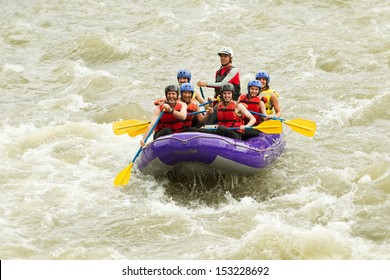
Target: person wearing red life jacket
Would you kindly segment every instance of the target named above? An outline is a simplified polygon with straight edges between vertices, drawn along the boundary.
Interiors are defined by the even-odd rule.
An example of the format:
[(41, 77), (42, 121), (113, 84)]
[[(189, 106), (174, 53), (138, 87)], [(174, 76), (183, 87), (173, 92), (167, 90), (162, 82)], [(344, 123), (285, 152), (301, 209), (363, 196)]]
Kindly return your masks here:
[(211, 106), (210, 108), (206, 110), (205, 114), (188, 115), (188, 114), (193, 113), (200, 111), (199, 105), (198, 104), (193, 98), (194, 92), (194, 88), (192, 84), (190, 83), (182, 83), (180, 87), (180, 89), (181, 101), (186, 104), (187, 104), (187, 118), (184, 120), (183, 125), (183, 132), (197, 131), (199, 129), (195, 126), (198, 124), (202, 124), (205, 120), (207, 117), (212, 111)]
[(161, 112), (164, 111), (164, 113), (157, 124), (154, 131), (155, 131), (154, 138), (155, 140), (159, 137), (175, 133), (181, 132), (183, 128), (183, 122), (187, 116), (187, 104), (184, 103), (178, 100), (179, 92), (178, 86), (174, 85), (168, 85), (165, 89), (165, 95), (166, 99), (164, 103), (159, 106), (155, 108), (152, 116), (151, 121), (140, 142), (141, 147), (145, 146), (145, 141), (146, 137), (158, 118)]
[(278, 98), (279, 94), (275, 91), (271, 89), (270, 88), (270, 77), (269, 73), (264, 71), (261, 71), (256, 74), (256, 80), (260, 81), (262, 85), (262, 90), (261, 95), (267, 99), (265, 103), (266, 111), (267, 116), (268, 114), (268, 118), (272, 116), (279, 118), (281, 117), (282, 113)]
[(218, 97), (222, 98), (220, 89), (223, 84), (230, 83), (234, 86), (233, 96), (233, 100), (237, 100), (240, 95), (240, 76), (238, 68), (232, 65), (233, 61), (234, 54), (232, 49), (228, 47), (223, 47), (218, 53), (220, 59), (221, 67), (216, 71), (215, 78), (215, 82), (202, 81), (198, 81), (197, 84), (200, 87), (209, 87), (214, 88), (215, 92), (214, 98)]
[[(266, 115), (266, 111), (264, 101), (267, 102), (265, 98), (260, 95), (261, 89), (262, 91), (262, 86), (261, 82), (257, 80), (252, 81), (248, 82), (247, 89), (248, 94), (243, 94), (239, 97), (238, 102), (244, 104), (249, 111), (252, 111)], [(254, 130), (246, 130), (242, 137), (242, 140), (246, 140), (252, 137), (258, 136), (261, 131), (253, 129)], [(265, 118), (258, 115), (254, 114), (256, 121), (255, 126), (262, 122)], [(249, 120), (244, 115), (244, 123), (247, 123)]]
[[(242, 135), (244, 134), (246, 127), (254, 126), (256, 119), (247, 109), (244, 105), (233, 100), (234, 86), (229, 83), (221, 86), (222, 101), (221, 101), (216, 105), (217, 115), (217, 122), (218, 126), (216, 131), (210, 130), (202, 128), (197, 131), (208, 133), (215, 133), (219, 135), (237, 139), (242, 139)], [(245, 126), (243, 118), (245, 116), (249, 121)], [(240, 129), (234, 130), (228, 129), (232, 127), (238, 128)]]

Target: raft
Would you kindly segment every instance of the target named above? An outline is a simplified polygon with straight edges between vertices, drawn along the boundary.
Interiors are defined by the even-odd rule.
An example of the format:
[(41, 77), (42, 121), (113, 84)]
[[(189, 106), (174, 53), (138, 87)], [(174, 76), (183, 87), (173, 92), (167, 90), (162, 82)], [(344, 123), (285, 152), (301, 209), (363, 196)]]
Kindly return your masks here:
[(190, 170), (194, 171), (207, 173), (213, 170), (221, 171), (226, 173), (240, 175), (255, 175), (273, 162), (283, 153), (285, 146), (283, 134), (268, 134), (260, 133), (260, 135), (244, 141), (221, 136), (217, 135), (197, 132), (186, 132), (173, 134), (161, 137), (149, 143), (142, 151), (137, 162), (137, 167), (143, 174), (148, 175), (160, 176), (165, 174), (174, 169), (180, 172), (184, 173)]

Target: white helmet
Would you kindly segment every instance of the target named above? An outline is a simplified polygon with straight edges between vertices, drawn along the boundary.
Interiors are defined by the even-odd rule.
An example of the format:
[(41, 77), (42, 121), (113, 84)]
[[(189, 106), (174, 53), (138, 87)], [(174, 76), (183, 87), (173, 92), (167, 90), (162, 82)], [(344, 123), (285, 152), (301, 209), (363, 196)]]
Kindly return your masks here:
[(233, 50), (231, 48), (227, 47), (223, 47), (218, 53), (218, 55), (222, 54), (226, 54), (230, 56), (232, 59), (233, 57)]

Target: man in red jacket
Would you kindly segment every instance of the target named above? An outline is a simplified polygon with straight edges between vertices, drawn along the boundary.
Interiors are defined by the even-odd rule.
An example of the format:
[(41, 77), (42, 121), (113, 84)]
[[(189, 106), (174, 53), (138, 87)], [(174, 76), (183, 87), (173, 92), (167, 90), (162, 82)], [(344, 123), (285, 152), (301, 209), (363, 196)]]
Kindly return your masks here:
[(215, 82), (198, 81), (197, 84), (200, 87), (209, 87), (214, 88), (215, 92), (214, 99), (218, 97), (222, 98), (220, 91), (220, 87), (224, 84), (229, 83), (233, 84), (234, 88), (233, 96), (233, 100), (237, 100), (240, 95), (240, 77), (238, 68), (232, 65), (233, 57), (233, 50), (228, 47), (223, 47), (218, 53), (220, 60), (221, 66), (216, 72), (215, 78)]
[[(156, 138), (174, 133), (182, 132), (183, 127), (183, 122), (187, 116), (187, 104), (179, 101), (179, 89), (177, 85), (169, 85), (165, 87), (165, 94), (166, 100), (160, 105), (155, 107), (151, 120), (151, 121), (140, 142), (140, 144), (143, 148), (146, 144), (145, 141), (151, 129), (154, 127), (155, 134), (154, 135), (154, 139), (158, 139)], [(165, 113), (159, 118), (160, 114), (163, 110)], [(157, 125), (154, 123), (159, 119)]]

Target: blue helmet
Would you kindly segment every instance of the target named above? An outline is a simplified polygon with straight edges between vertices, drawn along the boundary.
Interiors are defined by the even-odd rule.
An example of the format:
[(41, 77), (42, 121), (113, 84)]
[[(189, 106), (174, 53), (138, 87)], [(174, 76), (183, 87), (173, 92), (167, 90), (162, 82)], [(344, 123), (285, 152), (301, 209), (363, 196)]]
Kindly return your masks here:
[(267, 79), (266, 87), (267, 86), (268, 86), (270, 82), (270, 76), (268, 72), (261, 71), (257, 73), (256, 76), (256, 80), (261, 79), (259, 78), (263, 78)]
[(248, 94), (250, 91), (250, 87), (254, 86), (259, 88), (259, 95), (262, 89), (262, 85), (260, 81), (258, 80), (254, 80), (249, 82), (248, 83), (247, 90)]
[(182, 85), (181, 83), (180, 89), (180, 93), (182, 97), (182, 92), (185, 91), (189, 91), (193, 93), (194, 92), (194, 88), (192, 84), (190, 83), (183, 83)]
[(187, 78), (188, 80), (188, 84), (191, 80), (191, 74), (190, 70), (186, 69), (179, 69), (177, 73), (177, 78), (179, 81), (179, 78)]

